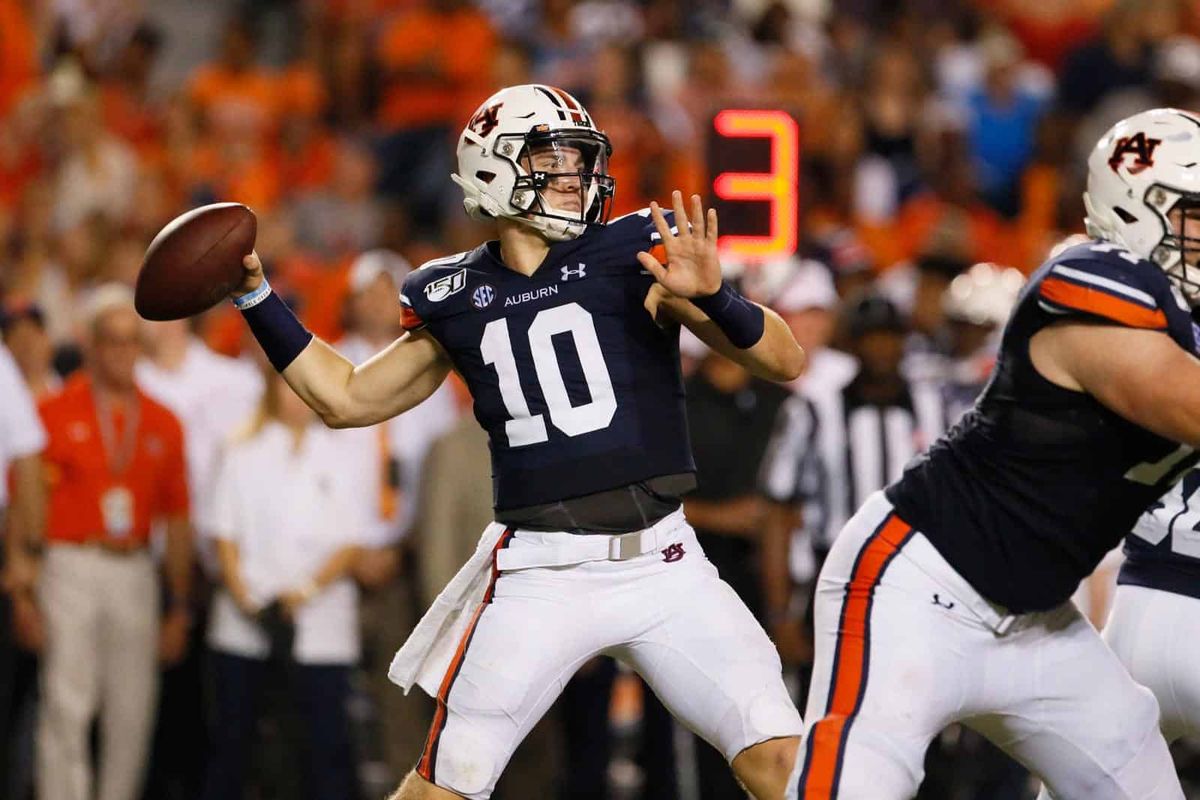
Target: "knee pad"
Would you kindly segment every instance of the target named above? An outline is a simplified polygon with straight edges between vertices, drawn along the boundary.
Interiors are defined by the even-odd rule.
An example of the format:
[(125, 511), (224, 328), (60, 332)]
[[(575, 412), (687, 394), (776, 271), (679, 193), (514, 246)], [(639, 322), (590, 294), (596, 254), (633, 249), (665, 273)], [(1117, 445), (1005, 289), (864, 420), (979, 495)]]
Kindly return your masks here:
[(501, 751), (506, 743), (499, 741), (488, 741), (477, 732), (464, 725), (452, 726), (448, 725), (439, 742), (431, 772), (430, 781), (439, 787), (453, 792), (471, 800), (488, 800), (510, 754)]

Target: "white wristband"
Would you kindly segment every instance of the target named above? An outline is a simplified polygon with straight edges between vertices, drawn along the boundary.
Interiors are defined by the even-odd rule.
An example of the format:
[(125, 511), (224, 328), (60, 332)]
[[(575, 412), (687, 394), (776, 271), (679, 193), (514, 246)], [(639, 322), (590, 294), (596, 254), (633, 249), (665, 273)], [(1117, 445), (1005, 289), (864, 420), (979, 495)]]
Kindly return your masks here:
[(271, 294), (272, 290), (266, 278), (264, 277), (259, 287), (253, 291), (240, 297), (233, 298), (232, 302), (239, 311), (244, 311), (257, 305), (263, 301)]

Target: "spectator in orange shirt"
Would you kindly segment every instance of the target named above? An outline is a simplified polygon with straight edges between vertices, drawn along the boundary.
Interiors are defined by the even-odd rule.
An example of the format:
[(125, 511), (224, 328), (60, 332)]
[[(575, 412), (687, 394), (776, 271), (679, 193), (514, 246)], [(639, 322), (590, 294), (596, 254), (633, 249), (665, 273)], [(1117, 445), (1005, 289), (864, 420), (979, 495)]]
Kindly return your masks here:
[(200, 67), (192, 77), (188, 92), (193, 105), (210, 134), (219, 138), (245, 139), (260, 142), (277, 129), (283, 99), (277, 91), (277, 80), (256, 66), (257, 42), (253, 31), (236, 17), (225, 30), (220, 58), (214, 63)]
[(32, 23), (31, 15), (25, 9), (29, 5), (21, 0), (0, 0), (0, 29), (3, 33), (3, 44), (0, 48), (0, 118), (6, 117), (23, 94), (31, 88), (38, 75), (37, 41)]
[(111, 74), (100, 82), (100, 97), (105, 127), (122, 138), (134, 148), (143, 162), (161, 162), (163, 158), (164, 109), (151, 92), (150, 76), (162, 45), (162, 35), (158, 29), (148, 24), (140, 24), (116, 58)]
[(444, 180), (452, 170), (453, 138), (461, 121), (489, 92), (488, 78), (495, 45), (495, 32), (484, 13), (464, 0), (428, 0), (400, 15), (384, 29), (375, 53), (383, 80), (377, 120), (386, 135), (380, 145), (380, 188), (387, 195), (406, 205), (417, 225), (426, 230), (440, 230), (442, 211), (453, 195), (453, 187)]
[[(47, 550), (41, 570), (38, 597), (45, 624), (37, 772), (38, 796), (44, 800), (135, 800), (140, 796), (158, 689), (158, 657), (170, 663), (182, 657), (189, 625), (188, 601), (192, 563), (183, 436), (179, 421), (165, 408), (142, 394), (134, 384), (134, 367), (139, 351), (139, 323), (128, 289), (110, 285), (98, 289), (90, 308), (87, 370), (38, 408), (48, 437), (45, 459), (49, 494), (46, 527)], [(160, 586), (155, 562), (147, 546), (154, 521), (166, 520), (166, 613), (160, 621)], [(100, 733), (99, 762), (95, 782), (90, 762), (90, 727), (98, 714)]]

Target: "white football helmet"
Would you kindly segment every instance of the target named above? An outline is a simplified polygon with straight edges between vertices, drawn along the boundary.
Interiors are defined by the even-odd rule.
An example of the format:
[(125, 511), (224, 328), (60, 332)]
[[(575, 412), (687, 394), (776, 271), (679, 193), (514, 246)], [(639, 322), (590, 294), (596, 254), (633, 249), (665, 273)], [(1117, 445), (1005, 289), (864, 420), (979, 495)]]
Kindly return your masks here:
[(1200, 240), (1177, 233), (1166, 215), (1177, 206), (1183, 209), (1200, 206), (1200, 117), (1190, 112), (1167, 108), (1140, 112), (1117, 123), (1100, 139), (1088, 160), (1088, 180), (1084, 200), (1087, 212), (1085, 222), (1089, 236), (1112, 242), (1158, 265), (1172, 278), (1192, 305), (1200, 304), (1200, 270), (1187, 264), (1183, 250), (1200, 248)]
[[(473, 219), (510, 218), (534, 228), (551, 241), (565, 241), (581, 235), (589, 224), (606, 223), (616, 186), (607, 169), (611, 148), (608, 138), (596, 128), (589, 114), (575, 98), (559, 88), (533, 84), (505, 88), (486, 100), (475, 113), (461, 134), (457, 148), (458, 172), (451, 177), (464, 191), (464, 208)], [(574, 149), (580, 154), (578, 171), (535, 171), (530, 155), (536, 151), (557, 152)], [(542, 194), (552, 180), (579, 187), (580, 199), (579, 210), (556, 208)]]

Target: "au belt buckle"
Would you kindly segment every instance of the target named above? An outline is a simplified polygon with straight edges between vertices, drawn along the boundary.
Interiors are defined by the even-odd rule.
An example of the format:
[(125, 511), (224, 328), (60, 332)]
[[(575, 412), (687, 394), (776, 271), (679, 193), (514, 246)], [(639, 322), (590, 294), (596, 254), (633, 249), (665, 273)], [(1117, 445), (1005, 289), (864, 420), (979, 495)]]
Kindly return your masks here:
[(609, 560), (627, 560), (638, 556), (648, 551), (643, 547), (643, 537), (649, 531), (635, 531), (635, 532), (614, 536), (609, 542)]

